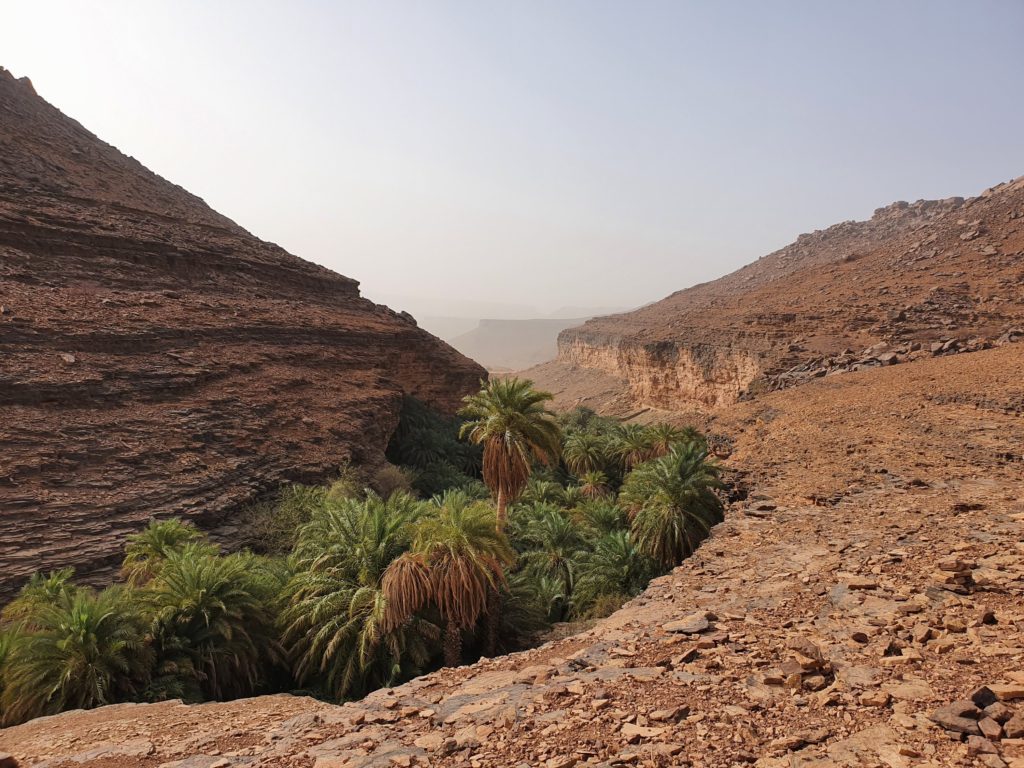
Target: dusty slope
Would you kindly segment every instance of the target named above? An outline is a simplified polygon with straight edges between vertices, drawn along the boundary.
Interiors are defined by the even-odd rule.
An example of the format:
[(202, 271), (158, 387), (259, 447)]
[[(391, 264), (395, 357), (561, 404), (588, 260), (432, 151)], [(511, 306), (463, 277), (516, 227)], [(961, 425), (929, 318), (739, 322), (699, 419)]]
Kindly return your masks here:
[[(189, 708), (169, 703), (67, 714), (0, 732), (0, 746), (29, 764), (103, 766), (392, 766), (736, 766), (750, 763), (767, 768), (1024, 765), (1024, 743), (1018, 735), (1024, 725), (1024, 413), (1024, 344), (832, 377), (739, 404), (716, 416), (713, 429), (736, 440), (728, 465), (743, 473), (754, 494), (746, 504), (733, 508), (696, 556), (594, 630), (537, 650), (432, 675), (343, 708), (279, 697)], [(984, 685), (991, 685), (1006, 702), (991, 706), (984, 727), (992, 737), (961, 743), (927, 717)], [(975, 731), (977, 719), (946, 723)]]
[(744, 395), (859, 366), (886, 364), (929, 353), (933, 342), (949, 341), (948, 349), (983, 346), (1015, 328), (1024, 336), (1024, 182), (1024, 178), (994, 187), (975, 198), (895, 204), (877, 210), (869, 221), (843, 223), (798, 238), (796, 242), (718, 280), (684, 290), (634, 312), (599, 318), (560, 333), (558, 361), (528, 371), (530, 376), (559, 395), (560, 405), (584, 404), (621, 413), (647, 406), (673, 410), (693, 406), (709, 409), (729, 404)]
[(411, 393), (447, 410), (476, 385), (483, 370), (405, 318), (359, 297), (357, 283), (255, 238), (187, 192), (146, 170), (36, 96), (30, 85), (0, 70), (0, 424), (0, 598), (33, 571), (67, 565), (94, 572), (117, 560), (124, 536), (153, 516), (184, 515), (210, 526), (248, 497), (288, 479), (323, 478), (346, 459), (379, 463), (404, 393)]

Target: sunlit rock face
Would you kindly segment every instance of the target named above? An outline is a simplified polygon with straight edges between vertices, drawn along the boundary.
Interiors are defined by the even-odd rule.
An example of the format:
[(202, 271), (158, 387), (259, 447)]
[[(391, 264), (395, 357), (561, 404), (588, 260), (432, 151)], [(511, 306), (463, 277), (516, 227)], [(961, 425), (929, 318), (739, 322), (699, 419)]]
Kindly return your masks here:
[(0, 69), (0, 462), (0, 596), (8, 594), (32, 572), (70, 565), (100, 580), (118, 560), (125, 536), (141, 528), (150, 517), (181, 515), (205, 526), (219, 526), (244, 502), (282, 482), (328, 477), (344, 461), (379, 463), (405, 393), (450, 412), (478, 383), (484, 370), (417, 326), (413, 320), (360, 297), (357, 282), (289, 254), (276, 245), (259, 240), (181, 188), (148, 171), (39, 98), (29, 84)]

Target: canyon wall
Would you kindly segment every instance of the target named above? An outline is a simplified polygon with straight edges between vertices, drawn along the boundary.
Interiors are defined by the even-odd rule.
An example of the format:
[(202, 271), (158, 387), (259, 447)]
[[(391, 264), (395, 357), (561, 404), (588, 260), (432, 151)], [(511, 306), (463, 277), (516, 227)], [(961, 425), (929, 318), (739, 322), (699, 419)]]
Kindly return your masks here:
[(757, 356), (741, 349), (700, 344), (684, 346), (669, 342), (638, 344), (626, 339), (603, 336), (592, 337), (585, 333), (573, 332), (559, 343), (559, 360), (573, 367), (599, 371), (623, 377), (630, 392), (638, 403), (671, 410), (681, 399), (707, 409), (735, 402), (762, 371)]
[(259, 240), (187, 192), (143, 168), (41, 99), (29, 84), (0, 69), (0, 598), (35, 571), (73, 565), (84, 575), (102, 579), (118, 564), (125, 537), (154, 517), (181, 516), (207, 527), (223, 526), (239, 506), (285, 482), (328, 479), (345, 461), (376, 467), (396, 423), (403, 394), (412, 395), (451, 413), (485, 374), (482, 368), (415, 325), (413, 319), (359, 297), (358, 283)]
[(540, 385), (554, 392), (558, 406), (583, 405), (623, 416), (645, 408), (710, 411), (762, 391), (784, 388), (815, 378), (938, 355), (964, 353), (1024, 339), (1024, 178), (994, 186), (976, 197), (894, 204), (877, 210), (867, 222), (848, 221), (798, 238), (794, 243), (720, 279), (684, 290), (633, 312), (593, 319), (559, 334), (557, 359), (525, 372)]

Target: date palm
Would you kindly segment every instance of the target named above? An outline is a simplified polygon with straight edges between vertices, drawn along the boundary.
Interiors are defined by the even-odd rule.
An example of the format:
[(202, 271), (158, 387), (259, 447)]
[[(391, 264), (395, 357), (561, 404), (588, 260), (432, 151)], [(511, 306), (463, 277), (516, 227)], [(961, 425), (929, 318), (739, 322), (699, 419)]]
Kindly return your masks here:
[(620, 425), (617, 430), (614, 439), (615, 452), (622, 462), (626, 470), (630, 470), (651, 458), (654, 451), (653, 439), (646, 428), (639, 424), (632, 423)]
[(586, 501), (573, 510), (572, 515), (575, 522), (584, 532), (590, 538), (601, 536), (614, 531), (627, 530), (629, 525), (625, 511), (611, 498), (605, 497), (600, 499)]
[(9, 643), (4, 673), (4, 688), (0, 698), (0, 708), (8, 725), (74, 708), (86, 709), (131, 699), (139, 694), (149, 678), (152, 655), (145, 641), (145, 624), (128, 606), (121, 589), (114, 588), (98, 593), (83, 588), (64, 599), (38, 607), (31, 619), (31, 627), (15, 634)]
[(579, 478), (580, 482), (579, 488), (582, 495), (589, 499), (597, 499), (607, 495), (610, 491), (608, 476), (600, 470), (584, 472)]
[(652, 457), (660, 457), (669, 453), (674, 445), (683, 442), (704, 442), (704, 436), (694, 428), (689, 426), (680, 428), (666, 423), (659, 423), (648, 427), (648, 435), (652, 442)]
[(286, 589), (287, 605), (282, 614), (283, 640), (289, 652), (297, 680), (304, 684), (316, 681), (328, 694), (337, 699), (354, 697), (378, 687), (390, 685), (421, 670), (431, 656), (426, 641), (437, 637), (437, 628), (420, 617), (410, 616), (409, 621), (389, 626), (386, 622), (388, 603), (382, 583), (388, 566), (408, 549), (410, 528), (421, 515), (421, 504), (404, 494), (395, 494), (386, 501), (372, 495), (363, 500), (343, 499), (337, 507), (318, 510), (300, 533), (291, 564), (296, 573)]
[(580, 558), (578, 567), (579, 577), (573, 594), (577, 612), (584, 613), (602, 597), (620, 596), (627, 598), (640, 592), (657, 570), (655, 563), (635, 546), (628, 531), (617, 530), (605, 534), (597, 540), (592, 551), (584, 554)]
[(669, 569), (679, 564), (710, 531), (710, 527), (722, 518), (722, 504), (715, 491), (722, 487), (717, 466), (709, 462), (706, 448), (695, 442), (676, 444), (667, 455), (642, 464), (629, 474), (620, 493), (620, 502), (632, 516), (631, 535), (638, 548), (658, 562), (661, 567)]
[(122, 567), (122, 576), (132, 585), (137, 586), (145, 583), (154, 577), (171, 554), (180, 552), (186, 545), (203, 543), (211, 554), (217, 550), (215, 546), (207, 544), (205, 535), (194, 527), (175, 518), (160, 521), (153, 519), (143, 531), (129, 536), (125, 549), (125, 556)]
[(569, 471), (578, 477), (587, 472), (603, 470), (608, 461), (608, 442), (606, 438), (599, 434), (587, 432), (575, 432), (566, 437), (563, 449), (563, 459)]
[(206, 545), (200, 543), (187, 545), (179, 551), (170, 553), (154, 579), (147, 586), (140, 597), (151, 619), (154, 643), (158, 656), (158, 674), (177, 674), (185, 678), (184, 685), (194, 682), (207, 698), (221, 698), (252, 694), (263, 680), (263, 672), (282, 658), (274, 623), (273, 605), (268, 604), (266, 585), (255, 556), (244, 553), (220, 557), (211, 555)]
[(445, 626), (443, 649), (445, 666), (457, 666), (461, 660), (462, 632), (473, 628), (487, 608), (490, 595), (504, 584), (504, 567), (513, 561), (514, 555), (504, 535), (495, 527), (495, 513), (488, 503), (470, 500), (463, 492), (451, 491), (432, 501), (432, 510), (414, 525), (412, 548), (390, 565), (383, 579), (383, 588), (387, 602), (386, 626), (392, 629), (406, 624), (417, 612), (430, 605), (436, 608)]
[(574, 586), (577, 559), (585, 545), (578, 528), (566, 514), (556, 507), (549, 505), (541, 505), (526, 527), (523, 537), (528, 549), (524, 557), (524, 563), (538, 574), (561, 580), (567, 594), (571, 594)]
[(33, 617), (40, 608), (59, 603), (64, 603), (74, 596), (79, 588), (69, 582), (74, 573), (73, 568), (64, 568), (47, 574), (37, 573), (22, 587), (17, 596), (5, 607), (0, 615), (6, 624), (21, 625), (30, 624)]
[(460, 428), (460, 436), (483, 447), (483, 478), (493, 495), (497, 504), (496, 524), (499, 531), (503, 531), (507, 518), (507, 505), (516, 500), (528, 481), (534, 460), (547, 465), (556, 460), (560, 452), (561, 431), (552, 414), (545, 409), (544, 403), (554, 397), (549, 393), (535, 390), (531, 380), (508, 378), (483, 382), (479, 393), (464, 398), (464, 406), (459, 413), (468, 420)]

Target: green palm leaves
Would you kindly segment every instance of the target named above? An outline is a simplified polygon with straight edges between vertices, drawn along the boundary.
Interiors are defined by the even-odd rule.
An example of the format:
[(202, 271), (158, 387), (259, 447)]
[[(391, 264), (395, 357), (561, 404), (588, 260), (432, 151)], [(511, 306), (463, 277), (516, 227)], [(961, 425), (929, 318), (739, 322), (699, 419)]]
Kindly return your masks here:
[(151, 652), (145, 641), (145, 629), (143, 619), (132, 611), (117, 588), (98, 593), (82, 589), (52, 603), (39, 606), (32, 615), (30, 628), (9, 638), (5, 662), (4, 687), (0, 699), (5, 723), (11, 724), (35, 717), (74, 708), (89, 708), (130, 698), (138, 694), (148, 681)]
[(533, 381), (512, 378), (492, 380), (483, 384), (480, 393), (465, 398), (460, 414), (467, 419), (460, 431), (460, 436), (483, 447), (483, 479), (497, 501), (497, 526), (504, 528), (507, 503), (516, 499), (525, 487), (531, 473), (534, 460), (547, 465), (556, 460), (560, 450), (561, 432), (555, 419), (544, 407), (545, 402), (552, 399), (552, 394), (533, 390)]
[(212, 556), (202, 545), (190, 544), (168, 556), (156, 577), (140, 598), (150, 616), (160, 671), (174, 671), (192, 679), (206, 697), (219, 699), (251, 694), (259, 687), (265, 669), (281, 658), (272, 607), (268, 602), (266, 579), (274, 577), (260, 573), (260, 566), (254, 556), (245, 553), (223, 557)]
[(713, 491), (722, 487), (717, 467), (707, 461), (707, 451), (701, 443), (678, 443), (664, 456), (641, 465), (627, 477), (620, 494), (620, 501), (632, 516), (632, 534), (639, 547), (666, 569), (674, 567), (695, 550), (697, 543), (708, 534), (711, 526), (722, 518), (722, 503)]
[(349, 698), (394, 681), (425, 665), (430, 656), (425, 639), (437, 636), (436, 628), (419, 618), (400, 624), (388, 623), (383, 580), (389, 565), (409, 549), (411, 528), (422, 513), (421, 505), (405, 494), (396, 494), (386, 501), (372, 495), (363, 500), (346, 498), (337, 505), (318, 509), (309, 523), (301, 530), (291, 564), (296, 573), (286, 589), (288, 603), (281, 616), (283, 638), (300, 684), (316, 683), (335, 698)]
[[(399, 491), (385, 499), (365, 490), (351, 470), (335, 488), (287, 487), (259, 509), (263, 526), (250, 531), (266, 552), (291, 552), (287, 558), (220, 552), (201, 532), (177, 520), (155, 521), (128, 540), (122, 574), (127, 584), (100, 592), (73, 584), (70, 569), (33, 577), (0, 616), (0, 720), (10, 723), (72, 707), (90, 707), (126, 700), (221, 699), (304, 686), (330, 698), (347, 699), (399, 682), (443, 662), (451, 667), (462, 662), (465, 648), (492, 653), (500, 633), (505, 645), (559, 621), (604, 616), (643, 589), (650, 577), (678, 565), (721, 517), (719, 469), (708, 460), (706, 440), (692, 429), (619, 423), (582, 410), (555, 419), (544, 407), (551, 396), (534, 390), (529, 380), (492, 381), (465, 402), (462, 435), (474, 445), (456, 442), (456, 425), (409, 401), (387, 455), (417, 470), (417, 489), (442, 488), (429, 502)], [(486, 485), (472, 477), (480, 468)]]
[(385, 577), (385, 591), (389, 599), (389, 626), (404, 625), (414, 613), (430, 605), (435, 607), (445, 625), (444, 657), (447, 666), (457, 665), (461, 657), (461, 631), (473, 628), (486, 610), (489, 595), (504, 583), (504, 567), (513, 561), (514, 555), (505, 537), (496, 528), (494, 511), (485, 503), (472, 500), (462, 492), (452, 491), (434, 499), (429, 514), (424, 515), (413, 527), (411, 550), (391, 564)]
[(206, 551), (211, 554), (217, 550), (205, 542), (205, 537), (195, 528), (174, 518), (162, 521), (152, 520), (145, 530), (128, 537), (122, 569), (122, 574), (130, 584), (139, 585), (148, 581), (156, 575), (168, 557), (189, 544), (205, 547)]

